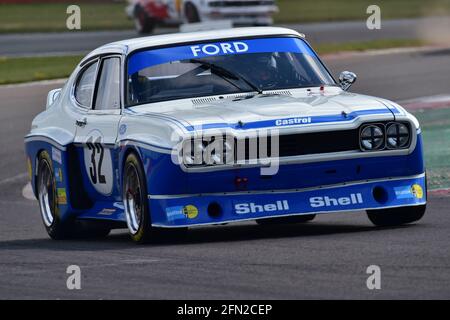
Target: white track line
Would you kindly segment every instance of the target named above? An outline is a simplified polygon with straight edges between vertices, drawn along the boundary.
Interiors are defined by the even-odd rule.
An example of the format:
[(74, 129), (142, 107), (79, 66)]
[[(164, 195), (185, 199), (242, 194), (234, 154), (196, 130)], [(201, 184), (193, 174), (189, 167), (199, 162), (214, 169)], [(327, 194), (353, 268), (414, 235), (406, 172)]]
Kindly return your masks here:
[(25, 199), (29, 200), (36, 201), (36, 198), (33, 192), (32, 187), (30, 182), (29, 182), (23, 187), (22, 191), (22, 195)]
[(22, 173), (15, 176), (3, 179), (4, 180), (0, 180), (0, 186), (10, 183), (13, 183), (21, 180), (29, 176), (28, 175), (27, 173)]

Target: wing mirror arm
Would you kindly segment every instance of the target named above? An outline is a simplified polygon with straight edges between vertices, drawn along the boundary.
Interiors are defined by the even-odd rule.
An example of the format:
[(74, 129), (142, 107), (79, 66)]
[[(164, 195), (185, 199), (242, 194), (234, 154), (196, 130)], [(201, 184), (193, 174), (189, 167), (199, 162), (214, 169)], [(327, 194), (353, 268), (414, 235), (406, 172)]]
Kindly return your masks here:
[(344, 91), (346, 91), (355, 83), (357, 79), (357, 75), (355, 73), (348, 71), (343, 71), (339, 76), (339, 83), (341, 87)]

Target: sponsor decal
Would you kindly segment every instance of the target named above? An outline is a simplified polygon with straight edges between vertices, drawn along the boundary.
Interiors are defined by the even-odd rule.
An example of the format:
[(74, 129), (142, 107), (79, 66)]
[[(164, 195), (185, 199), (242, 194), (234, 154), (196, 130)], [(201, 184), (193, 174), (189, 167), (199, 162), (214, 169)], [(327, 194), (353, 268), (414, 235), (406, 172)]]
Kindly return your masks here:
[(410, 199), (414, 197), (412, 193), (412, 188), (409, 186), (401, 186), (399, 187), (394, 187), (394, 191), (397, 199)]
[(424, 196), (424, 192), (422, 187), (418, 184), (415, 184), (411, 186), (406, 186), (396, 187), (394, 188), (395, 194), (397, 199), (414, 199), (412, 198), (422, 199)]
[(181, 220), (190, 219), (195, 219), (198, 215), (199, 212), (197, 207), (193, 205), (185, 205), (187, 206), (182, 206), (170, 207), (166, 208), (166, 214), (169, 221)]
[(418, 184), (414, 184), (411, 188), (411, 192), (415, 198), (420, 199), (422, 199), (424, 196), (424, 192), (422, 187)]
[(241, 215), (243, 214), (256, 213), (274, 212), (279, 211), (286, 211), (290, 210), (288, 200), (280, 200), (273, 203), (261, 204), (257, 204), (252, 202), (248, 203), (241, 203), (235, 204), (234, 209), (235, 209), (235, 213)]
[(275, 123), (276, 126), (285, 126), (303, 124), (308, 124), (312, 123), (312, 121), (311, 117), (294, 117), (296, 118), (282, 119), (276, 120)]
[(32, 180), (33, 171), (32, 170), (32, 165), (31, 160), (28, 156), (27, 161), (27, 169), (28, 175), (30, 180)]
[(314, 208), (326, 207), (341, 206), (346, 206), (359, 204), (363, 204), (363, 198), (361, 193), (353, 193), (348, 196), (349, 197), (345, 197), (333, 198), (328, 196), (322, 197), (312, 197), (309, 199), (310, 203), (310, 206)]
[(183, 208), (183, 213), (187, 218), (191, 219), (195, 219), (198, 215), (198, 211), (197, 207), (196, 207), (192, 205), (188, 205)]
[(116, 211), (116, 209), (112, 209), (106, 208), (102, 210), (97, 214), (100, 215), (109, 216), (115, 213)]
[(182, 220), (186, 219), (186, 217), (183, 212), (183, 208), (182, 206), (178, 206), (176, 207), (170, 207), (166, 208), (166, 213), (168, 221), (172, 222), (178, 220)]
[(53, 147), (52, 148), (52, 160), (60, 164), (61, 166), (62, 162), (62, 156), (61, 151)]
[(55, 178), (56, 182), (63, 182), (63, 178), (62, 169), (60, 168), (56, 168), (55, 171)]
[(65, 205), (67, 204), (67, 200), (66, 189), (64, 188), (57, 188), (57, 201), (59, 205)]
[(119, 133), (120, 135), (124, 135), (125, 134), (127, 130), (127, 125), (125, 124), (121, 124), (123, 125), (120, 125), (119, 129)]
[(202, 53), (209, 56), (230, 54), (243, 53), (249, 51), (249, 47), (246, 43), (242, 42), (227, 42), (225, 43), (211, 44), (191, 46), (190, 48), (194, 57), (198, 57), (200, 53)]
[(234, 55), (238, 55), (250, 53), (266, 53), (271, 50), (282, 52), (300, 53), (312, 56), (316, 56), (311, 49), (303, 40), (289, 37), (282, 37), (280, 38), (268, 38), (234, 41), (198, 44), (194, 45), (178, 46), (138, 52), (133, 54), (128, 61), (128, 75), (131, 75), (139, 71), (149, 67), (170, 62), (187, 60), (193, 58), (198, 59), (213, 56)]

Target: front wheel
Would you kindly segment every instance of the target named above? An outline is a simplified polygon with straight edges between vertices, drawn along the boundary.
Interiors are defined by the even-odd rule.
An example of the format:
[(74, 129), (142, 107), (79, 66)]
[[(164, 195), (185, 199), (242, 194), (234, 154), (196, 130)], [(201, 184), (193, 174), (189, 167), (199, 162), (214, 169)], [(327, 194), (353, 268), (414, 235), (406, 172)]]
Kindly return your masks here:
[(185, 9), (185, 15), (188, 22), (189, 23), (197, 23), (201, 21), (200, 18), (199, 13), (196, 7), (191, 3), (187, 3)]
[(396, 226), (411, 223), (420, 220), (424, 216), (426, 209), (426, 205), (420, 205), (418, 206), (412, 206), (395, 208), (375, 210), (371, 210), (367, 211), (368, 218), (374, 225), (379, 226)]
[(148, 197), (145, 174), (140, 161), (134, 153), (130, 153), (126, 159), (123, 174), (123, 199), (127, 224), (132, 240), (138, 243), (146, 243), (156, 238), (157, 229), (151, 226), (151, 219), (148, 202)]

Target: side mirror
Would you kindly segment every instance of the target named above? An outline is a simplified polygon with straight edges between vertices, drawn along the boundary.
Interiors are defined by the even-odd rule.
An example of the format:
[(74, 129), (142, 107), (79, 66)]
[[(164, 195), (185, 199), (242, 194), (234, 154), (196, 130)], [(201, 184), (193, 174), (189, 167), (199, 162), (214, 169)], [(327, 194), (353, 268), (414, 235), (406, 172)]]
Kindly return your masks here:
[(346, 91), (351, 87), (353, 83), (355, 83), (357, 79), (357, 75), (355, 73), (348, 71), (343, 71), (339, 76), (339, 83), (341, 87), (344, 91)]
[(60, 88), (52, 90), (48, 93), (47, 99), (46, 108), (47, 110), (56, 100), (59, 96), (61, 92), (62, 89)]

